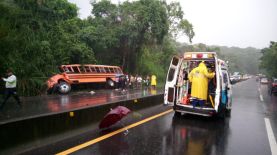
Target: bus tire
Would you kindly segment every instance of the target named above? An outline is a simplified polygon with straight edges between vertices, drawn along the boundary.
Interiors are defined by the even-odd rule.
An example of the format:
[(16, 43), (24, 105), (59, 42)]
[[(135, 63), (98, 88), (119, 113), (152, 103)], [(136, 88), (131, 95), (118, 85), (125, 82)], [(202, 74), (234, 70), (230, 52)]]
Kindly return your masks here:
[(58, 88), (58, 92), (62, 94), (66, 94), (70, 92), (71, 90), (71, 85), (66, 82), (63, 81), (59, 83)]
[(48, 95), (56, 93), (58, 89), (58, 84), (55, 84), (53, 87), (47, 90), (47, 94), (50, 94)]
[(109, 79), (108, 79), (106, 83), (107, 83), (108, 86), (113, 88), (114, 86), (115, 88), (115, 82), (113, 80)]

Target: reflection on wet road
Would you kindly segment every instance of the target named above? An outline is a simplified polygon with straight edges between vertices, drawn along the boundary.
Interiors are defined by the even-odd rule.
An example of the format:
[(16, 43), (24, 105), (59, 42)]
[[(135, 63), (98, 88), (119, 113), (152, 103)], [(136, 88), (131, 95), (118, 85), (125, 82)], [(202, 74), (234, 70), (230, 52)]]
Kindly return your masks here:
[[(268, 113), (276, 112), (272, 106), (276, 106), (277, 102), (264, 103), (260, 101), (258, 87), (259, 86), (254, 79), (251, 79), (234, 85), (233, 90), (234, 97), (233, 100), (233, 107), (231, 117), (224, 120), (216, 118), (208, 118), (196, 116), (186, 115), (179, 117), (175, 117), (173, 112), (129, 130), (129, 134), (120, 133), (110, 138), (80, 150), (72, 154), (99, 154), (103, 155), (110, 154), (172, 154), (205, 155), (203, 154), (216, 155), (221, 154), (230, 155), (238, 154), (265, 155), (270, 155), (271, 151), (264, 120), (265, 117), (269, 117), (271, 122), (273, 122), (275, 118), (274, 113), (270, 118)], [(264, 96), (266, 102), (268, 96)]]
[[(138, 111), (140, 118), (136, 117), (134, 112), (130, 114), (119, 123), (115, 125), (108, 130), (99, 130), (96, 123), (95, 128), (90, 128), (85, 132), (81, 132), (76, 136), (47, 145), (25, 154), (49, 154), (58, 153), (75, 147), (79, 148), (74, 150), (72, 154), (81, 155), (99, 154), (100, 155), (121, 155), (132, 154), (136, 155), (147, 154), (176, 155), (249, 155), (271, 155), (272, 146), (268, 137), (268, 130), (265, 124), (265, 118), (267, 118), (273, 129), (273, 135), (276, 140), (277, 130), (276, 111), (277, 103), (277, 96), (269, 96), (267, 92), (267, 86), (258, 84), (254, 79), (250, 79), (233, 85), (233, 104), (231, 117), (224, 119), (195, 116), (190, 115), (174, 116), (174, 112), (170, 112), (145, 122), (144, 120), (168, 110), (165, 106), (159, 105)], [(78, 147), (89, 142), (112, 133), (117, 133), (107, 138), (104, 138), (91, 145), (85, 147)], [(144, 122), (129, 129), (129, 132), (119, 131), (123, 127), (131, 126), (139, 122)], [(64, 100), (65, 104), (72, 101)], [(273, 146), (277, 147), (275, 142)], [(262, 101), (260, 95), (262, 95)]]
[(55, 113), (63, 112), (68, 111), (96, 106), (113, 102), (121, 101), (145, 97), (158, 94), (162, 92), (161, 90), (153, 90), (144, 89), (140, 90), (129, 90), (124, 92), (120, 91), (112, 90), (105, 90), (94, 92), (84, 92), (74, 93), (66, 95), (55, 95), (31, 97), (24, 98), (22, 99), (23, 103), (23, 108), (21, 109), (16, 108), (14, 103), (7, 104), (5, 108), (0, 114), (0, 124), (32, 117), (36, 117), (44, 115), (49, 115)]

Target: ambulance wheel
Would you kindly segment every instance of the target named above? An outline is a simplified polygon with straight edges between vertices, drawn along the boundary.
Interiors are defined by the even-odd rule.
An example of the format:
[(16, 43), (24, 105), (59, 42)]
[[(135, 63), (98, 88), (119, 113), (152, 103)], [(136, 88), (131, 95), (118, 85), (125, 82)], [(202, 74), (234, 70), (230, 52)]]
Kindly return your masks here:
[(226, 116), (226, 110), (227, 112), (226, 107), (224, 107), (220, 106), (219, 111), (217, 115), (217, 117), (222, 118), (220, 119), (224, 119)]
[(226, 116), (229, 117), (231, 116), (231, 109), (226, 109)]
[(182, 116), (181, 112), (175, 111), (174, 116), (175, 117), (181, 117)]

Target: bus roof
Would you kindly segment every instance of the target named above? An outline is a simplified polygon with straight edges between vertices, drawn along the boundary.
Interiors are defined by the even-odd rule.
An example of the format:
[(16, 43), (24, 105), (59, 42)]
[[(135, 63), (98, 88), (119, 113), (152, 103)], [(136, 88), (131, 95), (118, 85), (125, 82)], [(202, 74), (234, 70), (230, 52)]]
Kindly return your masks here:
[(61, 65), (61, 67), (65, 67), (76, 66), (87, 66), (100, 67), (112, 67), (121, 68), (118, 66), (114, 66), (106, 65), (102, 65), (88, 64), (70, 64), (66, 65)]

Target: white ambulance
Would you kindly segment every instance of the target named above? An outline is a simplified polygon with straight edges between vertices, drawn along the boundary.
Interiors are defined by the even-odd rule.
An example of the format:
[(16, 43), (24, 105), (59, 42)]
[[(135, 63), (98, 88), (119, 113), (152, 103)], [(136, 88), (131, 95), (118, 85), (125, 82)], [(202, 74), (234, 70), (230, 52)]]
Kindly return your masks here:
[[(214, 52), (186, 52), (182, 57), (178, 56), (174, 56), (171, 61), (167, 76), (165, 87), (164, 98), (164, 104), (169, 106), (173, 106), (176, 115), (180, 115), (182, 113), (186, 113), (205, 116), (212, 116), (216, 115), (222, 117), (229, 116), (231, 111), (232, 99), (232, 87), (229, 78), (228, 67), (226, 62), (217, 58), (217, 54)], [(191, 94), (191, 84), (188, 78), (190, 71), (197, 67), (200, 62), (204, 62), (209, 70), (216, 73), (213, 79), (209, 79), (207, 100), (204, 105), (192, 105), (194, 98), (190, 96)]]

